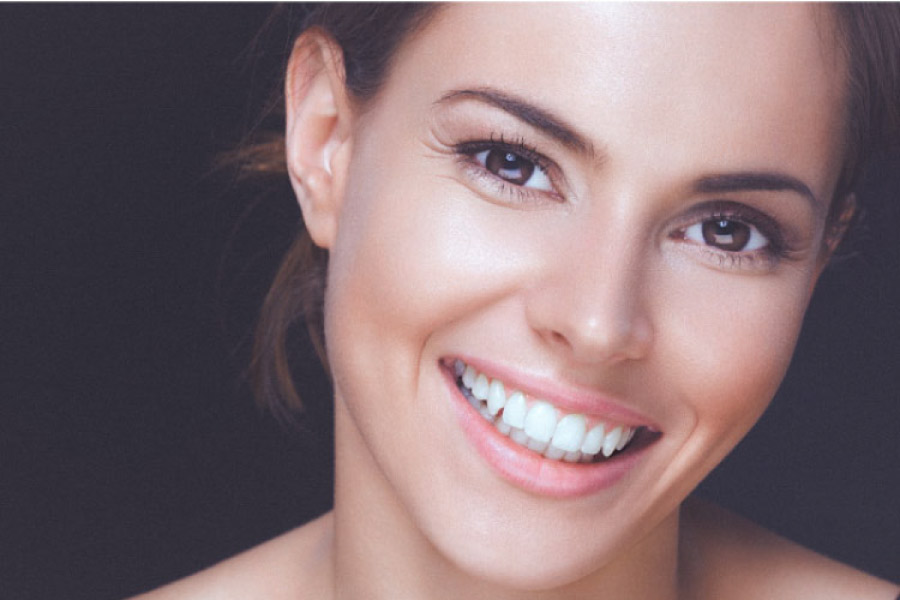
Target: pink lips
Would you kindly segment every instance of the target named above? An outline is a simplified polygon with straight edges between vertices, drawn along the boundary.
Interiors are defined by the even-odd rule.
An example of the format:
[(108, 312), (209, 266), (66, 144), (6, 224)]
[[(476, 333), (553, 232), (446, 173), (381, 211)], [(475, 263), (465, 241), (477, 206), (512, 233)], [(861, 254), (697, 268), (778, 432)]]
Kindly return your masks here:
[(567, 412), (594, 415), (614, 423), (634, 427), (645, 426), (653, 430), (660, 429), (647, 416), (610, 400), (594, 391), (571, 386), (562, 387), (554, 382), (522, 373), (505, 366), (480, 359), (460, 356), (460, 360), (481, 372), (497, 378), (532, 398), (542, 399)]
[[(444, 374), (451, 400), (466, 436), (486, 462), (505, 479), (516, 486), (536, 494), (564, 498), (588, 495), (613, 486), (644, 457), (647, 447), (624, 453), (609, 461), (587, 464), (574, 464), (548, 459), (513, 442), (477, 413), (458, 389), (451, 366), (442, 363), (441, 368)], [(576, 393), (563, 400), (546, 385), (533, 380), (525, 382), (521, 389), (526, 393), (545, 399), (565, 410), (597, 414), (628, 425), (654, 427), (648, 421), (633, 411), (604, 400), (597, 401), (596, 396)], [(472, 361), (473, 367), (496, 376), (502, 380), (522, 384), (522, 376), (510, 373), (508, 369), (485, 365), (481, 362)], [(589, 409), (584, 408), (589, 399)]]

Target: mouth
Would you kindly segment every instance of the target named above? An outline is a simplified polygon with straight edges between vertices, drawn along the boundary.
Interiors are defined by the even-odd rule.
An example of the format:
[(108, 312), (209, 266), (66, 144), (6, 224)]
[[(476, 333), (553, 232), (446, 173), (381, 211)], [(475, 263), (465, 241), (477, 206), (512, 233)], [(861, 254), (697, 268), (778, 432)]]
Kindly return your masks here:
[(500, 377), (488, 375), (460, 359), (445, 360), (442, 361), (443, 369), (458, 391), (459, 405), (468, 407), (463, 413), (464, 429), (484, 457), (508, 479), (531, 491), (554, 496), (569, 496), (589, 493), (612, 484), (635, 464), (643, 450), (662, 436), (654, 427), (608, 414), (599, 415), (568, 410), (536, 395), (524, 393)]

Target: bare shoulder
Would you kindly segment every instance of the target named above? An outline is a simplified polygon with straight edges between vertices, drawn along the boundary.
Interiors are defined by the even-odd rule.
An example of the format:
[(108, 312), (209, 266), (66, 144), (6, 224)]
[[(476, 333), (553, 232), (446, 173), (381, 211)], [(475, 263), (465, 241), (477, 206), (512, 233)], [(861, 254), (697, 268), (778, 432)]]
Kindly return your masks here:
[(330, 595), (332, 538), (332, 514), (328, 514), (193, 575), (132, 599), (138, 600), (224, 600), (254, 598), (278, 599), (326, 598)]
[(900, 587), (823, 556), (762, 528), (741, 517), (700, 499), (689, 499), (682, 508), (682, 528), (681, 541), (682, 571), (685, 575), (685, 596), (692, 599), (727, 598), (734, 600), (766, 599), (819, 600), (854, 598), (860, 600), (896, 600)]

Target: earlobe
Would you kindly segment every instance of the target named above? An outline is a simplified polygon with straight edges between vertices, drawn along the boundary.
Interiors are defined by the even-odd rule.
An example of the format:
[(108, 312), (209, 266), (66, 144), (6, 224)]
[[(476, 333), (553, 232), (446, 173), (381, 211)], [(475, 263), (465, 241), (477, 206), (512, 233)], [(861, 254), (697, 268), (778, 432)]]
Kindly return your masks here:
[(285, 138), (286, 159), (290, 180), (302, 212), (305, 225), (314, 243), (323, 248), (331, 247), (336, 234), (350, 139), (352, 112), (344, 84), (343, 56), (338, 45), (322, 31), (313, 29), (300, 36), (294, 46), (288, 65), (285, 88), (286, 129)]

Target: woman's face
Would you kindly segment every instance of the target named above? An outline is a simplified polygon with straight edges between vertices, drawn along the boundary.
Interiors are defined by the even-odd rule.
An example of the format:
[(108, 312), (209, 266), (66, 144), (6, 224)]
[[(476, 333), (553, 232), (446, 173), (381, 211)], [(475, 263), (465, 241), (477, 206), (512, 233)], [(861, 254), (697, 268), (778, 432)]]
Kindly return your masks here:
[[(769, 403), (785, 371), (823, 258), (825, 219), (839, 164), (843, 77), (826, 18), (807, 5), (772, 6), (562, 5), (450, 5), (400, 49), (381, 93), (353, 121), (346, 166), (335, 170), (337, 230), (331, 246), (326, 312), (327, 345), (335, 382), (338, 429), (338, 493), (364, 494), (376, 518), (392, 514), (465, 571), (535, 589), (560, 584), (669, 540), (678, 504), (745, 434)], [(615, 431), (636, 433), (622, 451), (599, 460), (622, 443)]]

